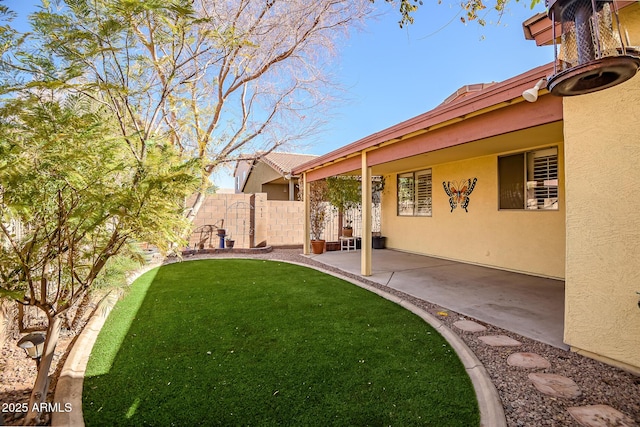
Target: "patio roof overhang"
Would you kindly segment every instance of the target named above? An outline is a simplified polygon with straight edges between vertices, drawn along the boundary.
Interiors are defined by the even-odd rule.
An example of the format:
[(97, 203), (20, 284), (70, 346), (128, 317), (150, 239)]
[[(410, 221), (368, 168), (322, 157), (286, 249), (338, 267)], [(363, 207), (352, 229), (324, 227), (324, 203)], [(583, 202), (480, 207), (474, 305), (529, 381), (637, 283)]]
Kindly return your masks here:
[(366, 153), (366, 164), (375, 169), (376, 166), (477, 141), (482, 145), (482, 140), (562, 121), (562, 98), (549, 95), (546, 90), (542, 90), (537, 102), (533, 103), (526, 102), (522, 96), (522, 92), (534, 86), (536, 82), (553, 72), (553, 64), (547, 64), (447, 104), (443, 104), (428, 112), (373, 134), (321, 156), (294, 169), (295, 174), (306, 173), (307, 181), (313, 181), (340, 174), (359, 173), (362, 167), (362, 154)]
[[(546, 13), (539, 13), (523, 22), (523, 29), (526, 40), (535, 40), (537, 46), (549, 45), (553, 43), (553, 39), (552, 22)], [(621, 9), (632, 4), (637, 2), (627, 0), (621, 1), (614, 1), (616, 9)], [(559, 22), (556, 25), (556, 34), (559, 35), (562, 33)]]

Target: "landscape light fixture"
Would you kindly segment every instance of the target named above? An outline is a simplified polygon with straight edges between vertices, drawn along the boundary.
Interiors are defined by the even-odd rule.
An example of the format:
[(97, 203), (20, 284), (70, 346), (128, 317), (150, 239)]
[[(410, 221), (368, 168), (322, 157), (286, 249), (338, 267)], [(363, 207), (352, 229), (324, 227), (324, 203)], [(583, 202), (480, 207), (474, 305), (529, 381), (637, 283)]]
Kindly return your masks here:
[(39, 366), (40, 360), (43, 352), (46, 335), (43, 333), (30, 333), (22, 338), (18, 341), (17, 345), (24, 350), (27, 355), (28, 356), (36, 361), (37, 366)]
[(547, 82), (546, 78), (543, 78), (538, 81), (533, 88), (525, 90), (522, 94), (525, 100), (529, 102), (533, 102), (537, 101), (538, 97), (539, 90), (542, 88), (546, 87)]
[(548, 90), (555, 96), (570, 96), (590, 93), (605, 89), (624, 82), (634, 76), (640, 66), (640, 49), (629, 40), (629, 36), (619, 19), (616, 3), (611, 0), (545, 0), (548, 11), (548, 15), (552, 22), (552, 35), (554, 47), (554, 74), (548, 78)]

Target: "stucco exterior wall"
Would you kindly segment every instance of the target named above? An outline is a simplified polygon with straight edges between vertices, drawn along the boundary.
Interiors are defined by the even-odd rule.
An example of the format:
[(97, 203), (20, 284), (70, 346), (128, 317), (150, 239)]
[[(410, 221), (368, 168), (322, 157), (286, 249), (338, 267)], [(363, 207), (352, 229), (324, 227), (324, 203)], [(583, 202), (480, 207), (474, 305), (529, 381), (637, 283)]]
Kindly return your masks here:
[[(271, 191), (263, 187), (263, 184), (270, 182), (281, 177), (273, 168), (259, 161), (253, 168), (250, 173), (243, 191), (245, 193), (271, 193)], [(288, 193), (284, 193), (281, 187), (278, 191), (273, 190), (273, 194), (268, 194), (268, 199), (272, 199), (275, 197), (282, 196), (281, 193), (288, 197)]]
[[(387, 237), (387, 247), (449, 259), (554, 278), (564, 278), (565, 246), (562, 144), (559, 140), (558, 145), (560, 183), (559, 190), (559, 209), (555, 211), (507, 211), (498, 209), (498, 156), (494, 155), (435, 165), (424, 164), (424, 168), (432, 168), (433, 190), (433, 208), (432, 217), (409, 217), (397, 215), (397, 174), (386, 176), (386, 185), (382, 200), (382, 234)], [(477, 178), (477, 183), (471, 195), (467, 213), (459, 206), (451, 212), (448, 196), (443, 189), (443, 181), (456, 181)]]
[(289, 188), (288, 184), (263, 184), (261, 192), (266, 193), (269, 200), (276, 200), (285, 201), (289, 200)]
[(252, 167), (254, 161), (239, 161), (236, 166), (234, 173), (234, 193), (241, 193), (246, 180), (248, 177)]
[(583, 350), (640, 369), (640, 309), (638, 305), (640, 285), (640, 199), (635, 194), (640, 182), (640, 75), (636, 75), (633, 79), (613, 88), (590, 94), (564, 98), (567, 211), (567, 248), (565, 342), (578, 351)]

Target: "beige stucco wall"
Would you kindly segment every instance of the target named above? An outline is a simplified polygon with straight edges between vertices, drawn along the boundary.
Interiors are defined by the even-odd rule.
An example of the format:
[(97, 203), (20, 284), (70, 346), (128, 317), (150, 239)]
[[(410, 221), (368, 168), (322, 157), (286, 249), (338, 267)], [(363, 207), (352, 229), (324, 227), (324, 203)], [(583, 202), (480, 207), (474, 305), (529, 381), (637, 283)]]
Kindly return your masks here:
[[(254, 245), (264, 244), (274, 246), (303, 245), (303, 233), (304, 209), (303, 202), (287, 201), (276, 201), (268, 200), (265, 193), (252, 194), (215, 194), (207, 196), (194, 221), (195, 230), (204, 225), (214, 224), (219, 226), (224, 218), (224, 227), (227, 233), (231, 235), (235, 241), (235, 247), (244, 248), (251, 247), (251, 232), (254, 237)], [(189, 244), (192, 248), (196, 247), (201, 235), (198, 231), (191, 236)], [(211, 243), (206, 243), (218, 248), (219, 238), (214, 237)], [(252, 197), (256, 198), (253, 202), (254, 223), (251, 225), (251, 211)]]
[(640, 369), (640, 309), (638, 305), (640, 286), (640, 199), (636, 195), (640, 179), (640, 75), (636, 75), (633, 79), (615, 87), (592, 94), (565, 98), (564, 103), (567, 194), (567, 247), (565, 341), (577, 350), (584, 350)]
[(245, 182), (248, 177), (252, 167), (254, 161), (239, 161), (236, 166), (234, 173), (234, 193), (241, 193), (243, 189)]
[[(548, 277), (563, 278), (565, 261), (564, 203), (562, 157), (562, 143), (558, 142), (560, 176), (559, 211), (498, 211), (498, 198), (497, 155), (483, 156), (455, 162), (433, 165), (425, 164), (424, 169), (432, 167), (433, 191), (433, 217), (406, 217), (397, 215), (397, 182), (395, 174), (386, 176), (386, 187), (383, 194), (382, 217), (382, 232), (387, 238), (387, 247), (444, 258)], [(471, 195), (467, 213), (459, 206), (450, 213), (449, 199), (443, 188), (442, 181), (457, 181), (475, 177), (478, 181)]]
[(282, 177), (273, 168), (259, 161), (253, 168), (250, 173), (243, 191), (245, 193), (267, 193), (268, 200), (288, 200), (288, 185), (279, 185), (265, 184)]
[(273, 200), (288, 201), (289, 199), (289, 188), (288, 184), (263, 184), (261, 192), (266, 193), (269, 200)]

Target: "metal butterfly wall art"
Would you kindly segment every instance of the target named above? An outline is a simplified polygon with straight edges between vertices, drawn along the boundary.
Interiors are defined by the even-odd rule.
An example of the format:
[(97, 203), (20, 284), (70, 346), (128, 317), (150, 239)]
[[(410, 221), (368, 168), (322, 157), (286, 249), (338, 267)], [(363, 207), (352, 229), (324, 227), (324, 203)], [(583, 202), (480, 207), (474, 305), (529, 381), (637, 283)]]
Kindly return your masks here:
[(469, 179), (458, 181), (443, 181), (444, 190), (449, 197), (449, 203), (451, 207), (451, 213), (459, 205), (467, 212), (468, 212), (467, 208), (470, 202), (470, 195), (474, 189), (478, 178), (473, 178), (473, 180)]

